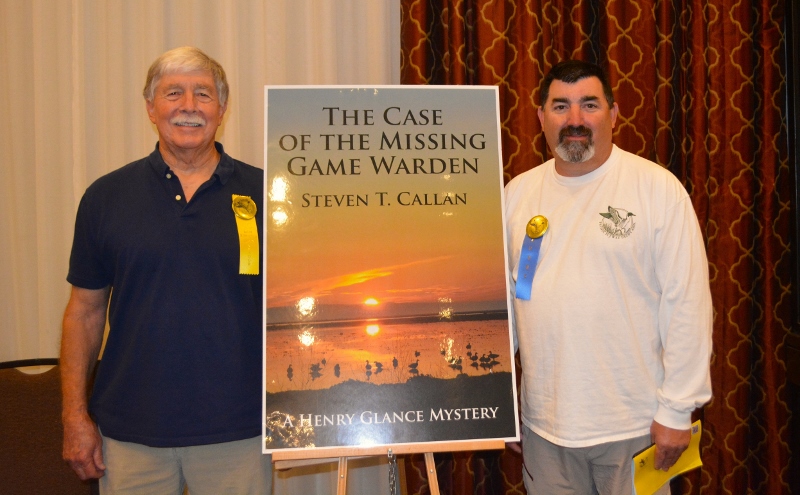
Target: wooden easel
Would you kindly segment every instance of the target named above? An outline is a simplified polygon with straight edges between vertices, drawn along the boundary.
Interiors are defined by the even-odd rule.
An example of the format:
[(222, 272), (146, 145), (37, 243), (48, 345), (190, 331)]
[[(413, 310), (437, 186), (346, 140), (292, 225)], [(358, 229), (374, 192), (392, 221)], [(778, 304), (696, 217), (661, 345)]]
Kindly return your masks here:
[(473, 441), (443, 442), (420, 444), (396, 444), (372, 447), (343, 447), (286, 451), (276, 451), (271, 454), (276, 469), (283, 469), (338, 461), (337, 490), (337, 495), (346, 495), (347, 465), (348, 458), (357, 458), (371, 456), (378, 456), (423, 453), (420, 449), (424, 449), (424, 454), (428, 479), (431, 495), (440, 495), (434, 460), (434, 453), (446, 452), (486, 450), (500, 450), (505, 448), (504, 440), (471, 440)]

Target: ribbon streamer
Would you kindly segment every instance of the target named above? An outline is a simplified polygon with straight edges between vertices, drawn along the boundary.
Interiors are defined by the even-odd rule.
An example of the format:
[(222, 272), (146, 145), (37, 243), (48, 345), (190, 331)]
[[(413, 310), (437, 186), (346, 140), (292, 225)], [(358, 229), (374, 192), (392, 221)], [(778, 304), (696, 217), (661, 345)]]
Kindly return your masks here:
[(533, 278), (537, 267), (540, 248), (543, 237), (533, 238), (526, 236), (520, 253), (520, 257), (517, 280), (516, 281), (516, 298), (523, 300), (530, 300), (531, 296)]
[(259, 275), (259, 247), (257, 226), (255, 216), (257, 209), (255, 204), (250, 197), (236, 195), (232, 195), (233, 203), (232, 205), (236, 221), (239, 240), (240, 254), (239, 274), (246, 275)]

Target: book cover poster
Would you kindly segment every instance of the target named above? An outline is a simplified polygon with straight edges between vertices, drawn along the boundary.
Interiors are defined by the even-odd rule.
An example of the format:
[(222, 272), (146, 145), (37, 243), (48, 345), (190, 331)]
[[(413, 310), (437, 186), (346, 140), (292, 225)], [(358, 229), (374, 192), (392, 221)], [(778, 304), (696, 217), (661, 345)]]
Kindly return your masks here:
[(518, 438), (516, 402), (503, 227), (502, 178), (497, 95), (495, 87), (393, 87), (266, 87), (265, 92), (265, 298), (264, 451), (316, 448)]

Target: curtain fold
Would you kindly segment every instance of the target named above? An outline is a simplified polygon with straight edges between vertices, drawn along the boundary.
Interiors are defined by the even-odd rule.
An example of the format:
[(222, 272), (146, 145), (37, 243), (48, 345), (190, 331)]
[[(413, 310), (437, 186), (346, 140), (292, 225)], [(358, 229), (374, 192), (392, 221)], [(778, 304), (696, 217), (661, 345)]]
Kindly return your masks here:
[[(474, 495), (527, 495), (522, 480), (522, 457), (506, 449), (502, 454), (495, 451), (439, 453), (434, 455), (440, 493), (451, 495), (465, 494)], [(405, 456), (406, 487), (408, 495), (428, 495), (430, 491), (423, 453)]]
[[(638, 0), (527, 0), (402, 0), (402, 84), (482, 84), (499, 86), (504, 170), (506, 180), (547, 160), (550, 156), (535, 113), (542, 76), (558, 61), (577, 57), (606, 67), (621, 111), (613, 139), (620, 147), (650, 159), (673, 171), (689, 192), (706, 237), (714, 305), (714, 352), (711, 363), (714, 398), (695, 415), (705, 421), (702, 448), (704, 468), (673, 481), (674, 493), (738, 494), (747, 492), (776, 494), (789, 493), (789, 411), (785, 387), (784, 341), (793, 323), (791, 227), (793, 178), (788, 164), (785, 123), (784, 3), (765, 0)], [(504, 489), (485, 492), (490, 472), (471, 469), (472, 453), (456, 453), (443, 460), (457, 467), (439, 470), (439, 479), (463, 479), (463, 469), (472, 474), (472, 486), (448, 493), (514, 493), (518, 471), (504, 464), (510, 460), (508, 451), (500, 456)], [(413, 469), (407, 469), (410, 486), (422, 486)]]

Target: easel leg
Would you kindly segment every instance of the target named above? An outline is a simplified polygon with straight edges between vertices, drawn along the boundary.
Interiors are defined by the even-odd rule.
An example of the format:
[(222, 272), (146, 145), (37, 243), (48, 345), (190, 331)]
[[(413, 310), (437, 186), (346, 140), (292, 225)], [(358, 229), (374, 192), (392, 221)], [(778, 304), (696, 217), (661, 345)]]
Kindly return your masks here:
[(438, 483), (438, 479), (435, 465), (434, 456), (435, 455), (431, 452), (424, 454), (429, 486), (431, 495), (440, 495)]
[(346, 495), (347, 466), (347, 457), (340, 457), (338, 465), (338, 472), (337, 495)]

